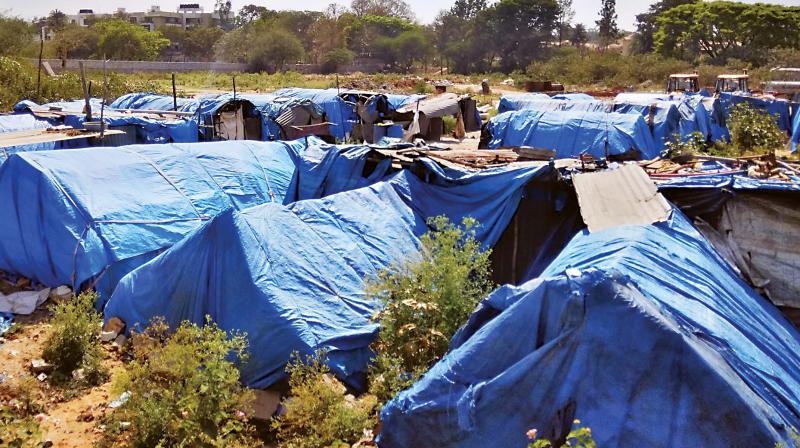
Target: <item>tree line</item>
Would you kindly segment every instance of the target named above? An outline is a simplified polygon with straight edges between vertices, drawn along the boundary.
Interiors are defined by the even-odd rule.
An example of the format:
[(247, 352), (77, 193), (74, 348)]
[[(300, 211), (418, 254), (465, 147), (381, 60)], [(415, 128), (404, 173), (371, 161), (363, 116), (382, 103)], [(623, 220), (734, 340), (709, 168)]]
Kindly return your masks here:
[[(352, 0), (349, 6), (332, 4), (323, 11), (275, 11), (262, 6), (246, 5), (234, 14), (229, 1), (218, 0), (216, 10), (221, 20), (217, 26), (187, 28), (164, 26), (152, 33), (126, 19), (124, 13), (93, 22), (88, 28), (69, 24), (61, 11), (52, 11), (48, 17), (30, 23), (16, 18), (0, 17), (0, 54), (30, 56), (39, 49), (32, 36), (44, 26), (55, 35), (45, 45), (48, 56), (60, 58), (101, 58), (145, 60), (168, 59), (177, 53), (188, 60), (215, 60), (248, 63), (253, 70), (278, 71), (295, 62), (319, 64), (327, 71), (334, 71), (359, 57), (382, 61), (387, 71), (406, 72), (418, 67), (447, 67), (451, 72), (474, 73), (523, 71), (532, 64), (563, 54), (564, 47), (605, 52), (625, 34), (618, 29), (615, 0), (602, 0), (597, 20), (591, 28), (574, 22), (573, 0), (499, 0), (490, 4), (485, 0), (456, 0), (450, 8), (440, 12), (431, 24), (422, 25), (417, 22), (409, 5), (403, 0)], [(800, 46), (800, 7), (719, 1), (683, 0), (661, 0), (652, 4), (647, 11), (638, 16), (630, 50), (635, 53), (658, 55), (694, 63), (723, 64), (732, 59), (755, 65), (769, 63), (768, 54), (775, 49), (794, 50)]]

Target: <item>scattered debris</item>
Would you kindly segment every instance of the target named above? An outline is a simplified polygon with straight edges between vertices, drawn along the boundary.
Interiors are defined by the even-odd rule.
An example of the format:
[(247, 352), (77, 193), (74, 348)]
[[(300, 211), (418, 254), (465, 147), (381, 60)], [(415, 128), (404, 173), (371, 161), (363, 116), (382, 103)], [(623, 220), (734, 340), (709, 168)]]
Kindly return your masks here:
[(50, 289), (46, 288), (38, 291), (21, 291), (6, 295), (0, 293), (0, 312), (10, 312), (16, 314), (21, 314), (25, 315), (30, 314), (47, 299), (50, 293)]
[(31, 371), (36, 374), (43, 373), (49, 373), (53, 370), (54, 366), (47, 362), (42, 359), (32, 359), (31, 362)]
[(130, 398), (131, 394), (129, 391), (125, 391), (116, 399), (111, 402), (108, 406), (111, 409), (116, 409), (120, 407), (126, 403)]

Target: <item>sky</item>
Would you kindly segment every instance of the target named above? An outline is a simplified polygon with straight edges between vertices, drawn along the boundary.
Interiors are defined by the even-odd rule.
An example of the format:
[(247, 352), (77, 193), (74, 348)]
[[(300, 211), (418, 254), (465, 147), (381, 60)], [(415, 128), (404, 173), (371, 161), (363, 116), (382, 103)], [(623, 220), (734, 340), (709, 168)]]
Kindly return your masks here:
[[(175, 11), (179, 3), (199, 3), (208, 11), (213, 10), (214, 0), (82, 0), (78, 1), (62, 0), (0, 0), (0, 13), (30, 19), (36, 16), (45, 16), (53, 9), (59, 9), (68, 14), (75, 14), (80, 9), (93, 9), (96, 13), (113, 12), (119, 7), (124, 7), (130, 12), (147, 10), (152, 5), (159, 5), (162, 10)], [(635, 15), (646, 10), (651, 2), (646, 0), (617, 0), (618, 24), (622, 30), (635, 30)], [(412, 7), (420, 23), (430, 23), (439, 11), (450, 7), (454, 0), (406, 0)], [(576, 12), (574, 23), (584, 23), (589, 28), (593, 27), (600, 8), (601, 0), (572, 0)], [(236, 12), (244, 4), (257, 4), (273, 9), (298, 9), (296, 0), (233, 0), (233, 7)], [(314, 10), (321, 10), (334, 1), (347, 5), (348, 0), (303, 0), (301, 9)], [(767, 3), (775, 3), (793, 6), (800, 6), (800, 0), (766, 1), (760, 0)], [(743, 0), (754, 4), (757, 0)]]

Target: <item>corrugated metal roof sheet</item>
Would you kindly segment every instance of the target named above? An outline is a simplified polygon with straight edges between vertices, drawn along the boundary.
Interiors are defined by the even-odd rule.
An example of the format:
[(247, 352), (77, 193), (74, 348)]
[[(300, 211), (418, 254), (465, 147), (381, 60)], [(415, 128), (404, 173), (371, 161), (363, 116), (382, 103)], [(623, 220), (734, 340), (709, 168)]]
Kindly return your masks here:
[(582, 217), (591, 233), (622, 225), (642, 225), (667, 220), (671, 211), (671, 207), (667, 200), (658, 192), (655, 185), (642, 168), (633, 164), (627, 164), (619, 168), (591, 173), (576, 174), (572, 179), (576, 192)]

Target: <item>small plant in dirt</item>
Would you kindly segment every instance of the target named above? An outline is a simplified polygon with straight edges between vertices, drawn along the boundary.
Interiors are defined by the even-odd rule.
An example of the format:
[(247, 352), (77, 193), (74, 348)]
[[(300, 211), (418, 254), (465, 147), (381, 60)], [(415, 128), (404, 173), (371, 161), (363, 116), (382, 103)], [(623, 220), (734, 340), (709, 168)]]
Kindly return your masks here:
[(54, 305), (49, 335), (44, 344), (42, 356), (44, 360), (53, 365), (54, 371), (50, 377), (53, 383), (74, 387), (98, 385), (107, 378), (107, 372), (102, 365), (102, 349), (98, 339), (102, 316), (93, 308), (97, 297), (94, 292), (85, 292), (72, 299)]
[(132, 335), (133, 360), (114, 382), (113, 392), (130, 397), (107, 420), (107, 428), (103, 446), (159, 447), (193, 446), (199, 447), (260, 446), (255, 439), (255, 430), (246, 416), (254, 397), (240, 384), (237, 364), (246, 361), (246, 337), (241, 334), (229, 335), (208, 319), (204, 327), (184, 321), (172, 335), (163, 320), (156, 320), (144, 332)]
[[(576, 427), (567, 434), (564, 444), (561, 445), (561, 448), (596, 448), (596, 443), (593, 438), (590, 428), (579, 426), (581, 421), (577, 419), (573, 422)], [(526, 433), (530, 441), (528, 448), (558, 448), (550, 440), (543, 438), (539, 438), (536, 429), (531, 429)]]
[(370, 295), (383, 301), (385, 307), (375, 316), (381, 325), (379, 335), (372, 347), (376, 355), (370, 377), (370, 390), (381, 402), (385, 402), (414, 381), (446, 353), (451, 338), (466, 321), (477, 304), (496, 287), (491, 279), (490, 251), (482, 249), (475, 237), (477, 221), (466, 217), (460, 225), (452, 224), (444, 215), (430, 219), (429, 225), (433, 230), (422, 236), (420, 253), (398, 266), (382, 271), (375, 280), (369, 282), (367, 289)]
[(786, 134), (778, 128), (776, 117), (753, 107), (746, 103), (741, 103), (732, 107), (728, 123), (733, 148), (741, 154), (747, 152), (762, 154), (766, 153), (770, 154), (784, 147), (786, 140)]
[(369, 430), (375, 425), (377, 400), (374, 396), (366, 394), (358, 398), (346, 394), (346, 389), (330, 372), (326, 364), (325, 353), (318, 353), (313, 356), (308, 356), (304, 359), (295, 353), (287, 368), (292, 396), (282, 401), (286, 412), (272, 420), (271, 426), (275, 433), (280, 446), (286, 448), (309, 448), (351, 446), (362, 438), (365, 430)]
[(23, 375), (14, 380), (6, 380), (0, 383), (0, 447), (39, 447), (44, 446), (42, 432), (34, 416), (44, 409), (39, 401), (40, 395), (36, 379), (29, 375)]

